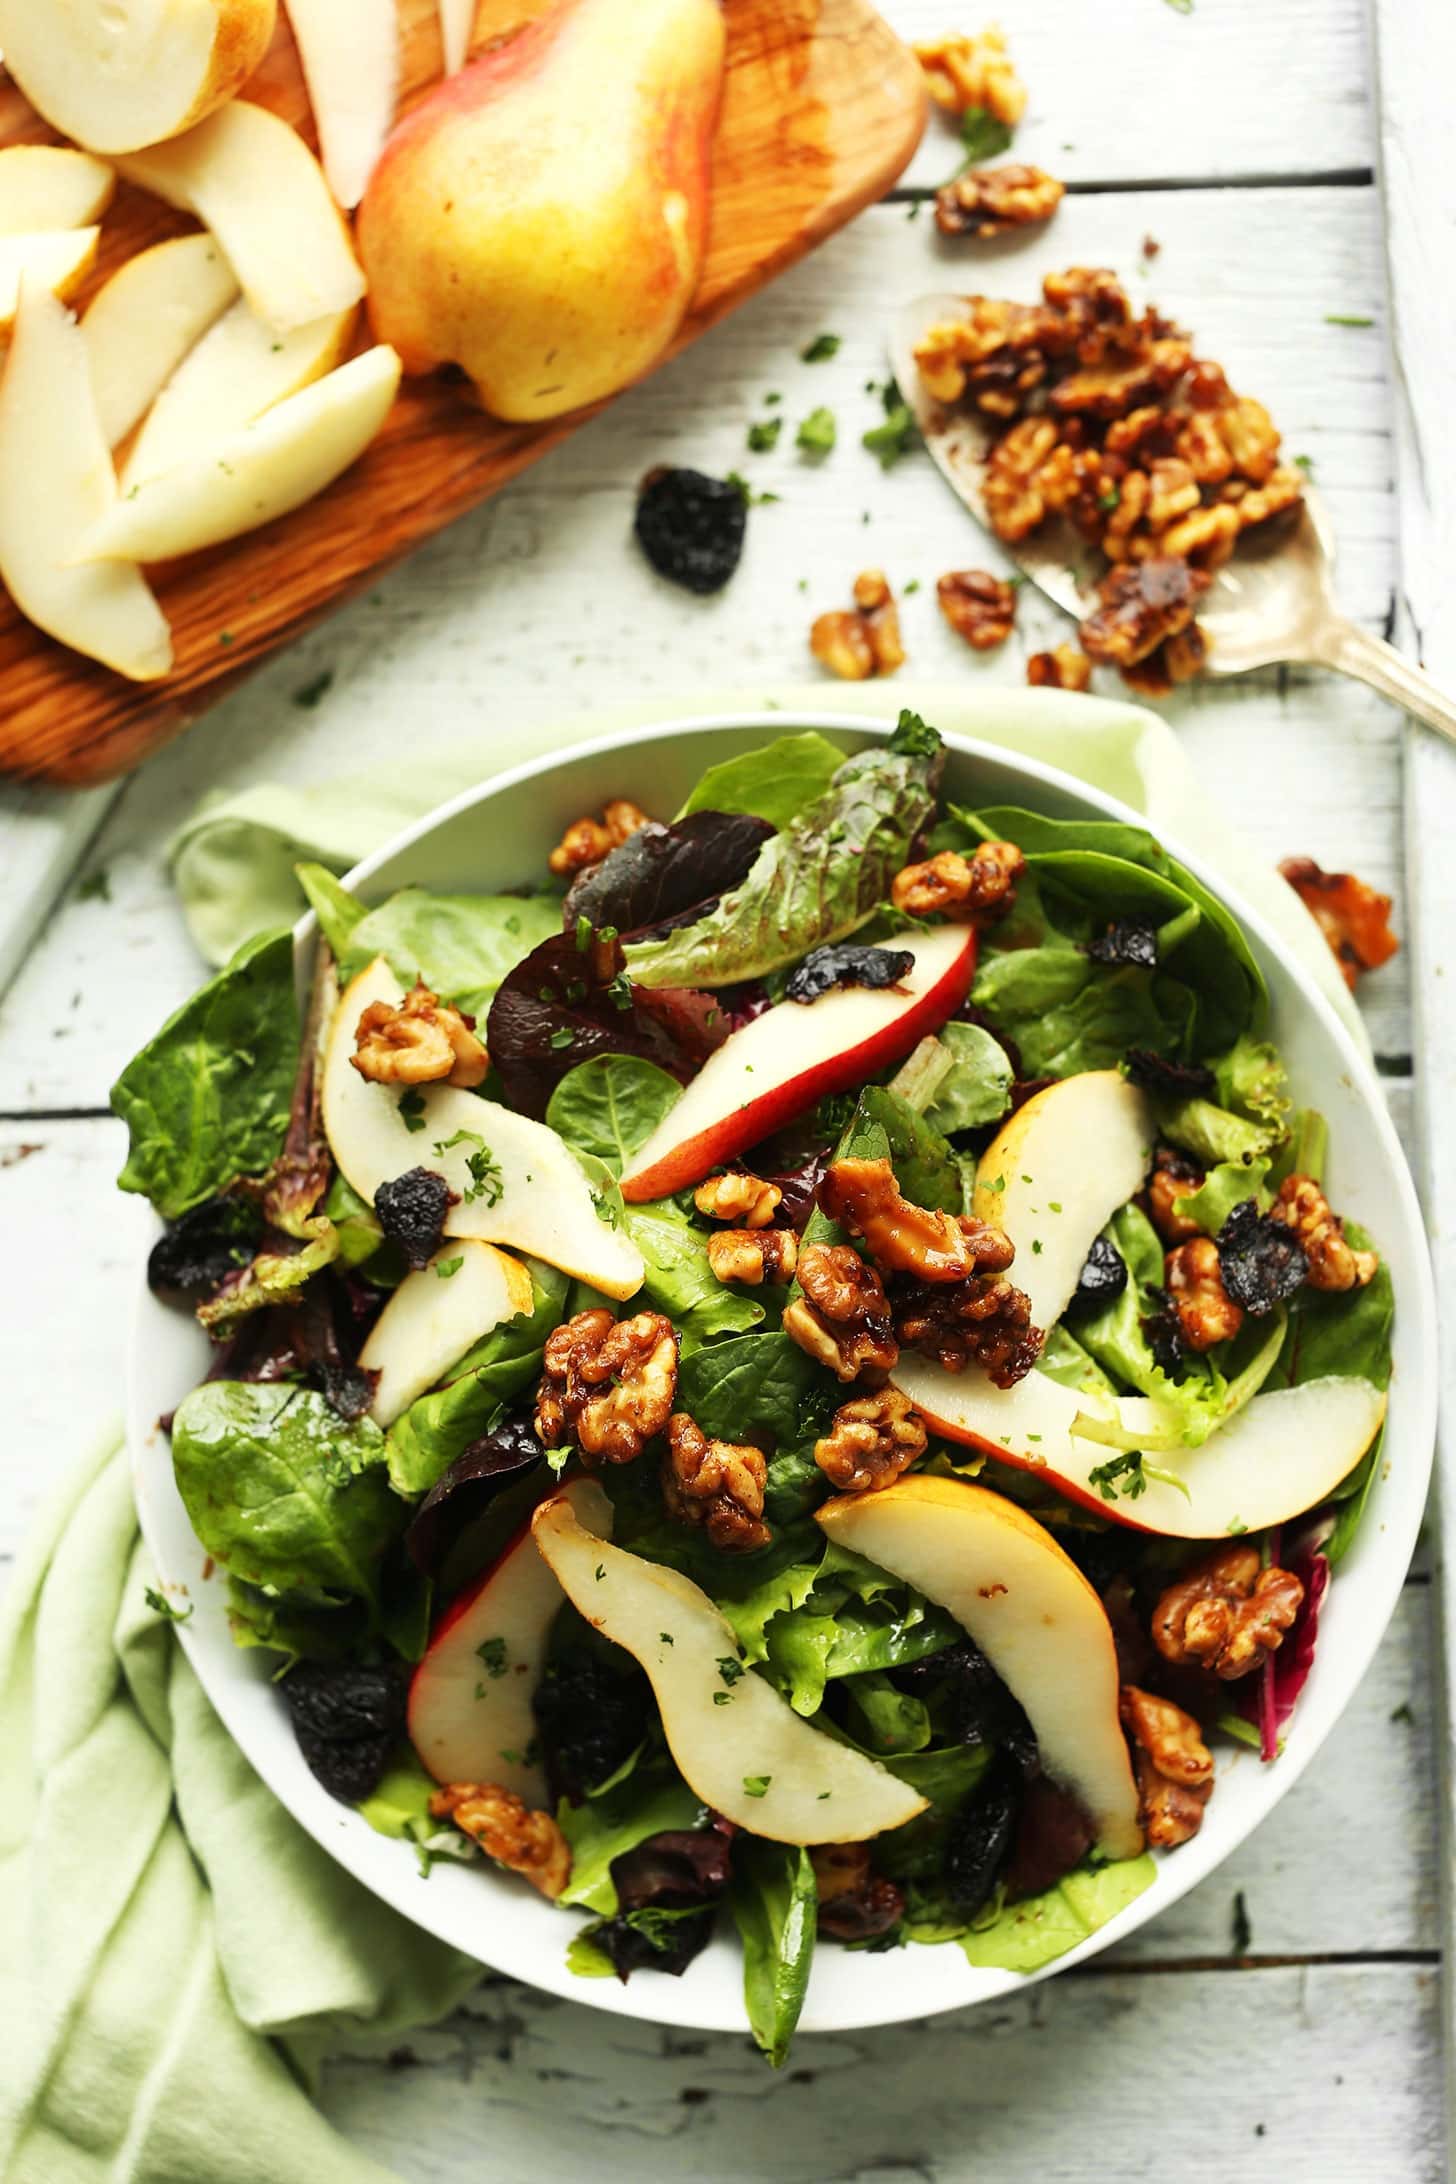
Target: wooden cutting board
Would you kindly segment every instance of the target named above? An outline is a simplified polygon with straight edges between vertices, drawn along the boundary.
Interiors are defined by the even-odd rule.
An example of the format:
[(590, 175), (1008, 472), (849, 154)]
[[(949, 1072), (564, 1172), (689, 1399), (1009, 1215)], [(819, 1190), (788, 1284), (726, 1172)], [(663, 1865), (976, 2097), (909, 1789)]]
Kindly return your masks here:
[[(592, 408), (544, 425), (507, 425), (485, 417), (462, 386), (434, 378), (407, 383), (384, 432), (360, 462), (318, 500), (256, 534), (155, 572), (154, 583), (174, 631), (176, 664), (164, 682), (139, 686), (69, 652), (26, 623), (0, 593), (0, 772), (69, 785), (101, 782), (132, 767), (184, 728), (269, 654), (450, 521), (478, 504), (597, 412)], [(694, 305), (673, 349), (680, 349), (883, 193), (907, 164), (922, 131), (925, 99), (914, 58), (862, 0), (725, 0), (729, 43), (724, 101), (713, 165), (713, 201), (706, 260)], [(105, 221), (99, 269), (79, 304), (135, 250), (194, 225), (139, 192), (123, 187)], [(281, 21), (274, 47), (245, 95), (276, 110), (317, 144), (292, 38)], [(440, 74), (435, 0), (400, 0), (405, 105), (420, 97)], [(477, 48), (541, 11), (531, 0), (484, 0), (477, 25)], [(0, 91), (0, 143), (52, 139), (16, 91)]]

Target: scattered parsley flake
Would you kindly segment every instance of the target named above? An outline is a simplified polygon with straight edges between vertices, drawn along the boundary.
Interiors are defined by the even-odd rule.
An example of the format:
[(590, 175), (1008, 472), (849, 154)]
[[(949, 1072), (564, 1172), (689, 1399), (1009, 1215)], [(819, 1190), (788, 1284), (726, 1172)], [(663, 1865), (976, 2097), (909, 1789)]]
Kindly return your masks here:
[(605, 1576), (605, 1566), (598, 1564), (595, 1570), (594, 1577), (596, 1582), (601, 1582)]
[(832, 359), (838, 352), (841, 346), (841, 337), (831, 332), (820, 332), (800, 353), (801, 360), (811, 364)]
[(444, 1281), (452, 1278), (460, 1269), (464, 1263), (463, 1254), (445, 1261), (437, 1263), (434, 1270), (437, 1279)]
[(477, 1656), (482, 1662), (490, 1679), (498, 1679), (506, 1673), (507, 1661), (506, 1640), (502, 1635), (484, 1640), (475, 1649)]
[(176, 1624), (184, 1623), (192, 1617), (195, 1605), (190, 1603), (185, 1609), (180, 1609), (157, 1589), (149, 1586), (144, 1593), (145, 1603), (153, 1612), (167, 1621)]
[(1323, 321), (1328, 325), (1360, 329), (1373, 327), (1375, 321), (1371, 315), (1349, 313), (1326, 313)]
[(335, 670), (327, 668), (293, 693), (292, 702), (295, 707), (306, 710), (316, 709), (331, 689), (335, 680)]
[(575, 1035), (571, 1027), (563, 1026), (552, 1032), (549, 1043), (552, 1049), (558, 1051), (563, 1051), (569, 1048), (574, 1042)]
[(782, 417), (770, 417), (752, 422), (747, 429), (746, 444), (749, 452), (769, 452), (775, 447), (781, 432), (783, 421)]
[(1391, 1711), (1390, 1718), (1391, 1723), (1400, 1723), (1406, 1725), (1414, 1725), (1415, 1717), (1413, 1710), (1409, 1702), (1403, 1702)]
[(73, 899), (78, 902), (94, 901), (111, 902), (110, 872), (102, 865), (85, 876), (76, 887)]
[(713, 1703), (717, 1706), (722, 1706), (732, 1703), (733, 1693), (726, 1691), (720, 1691), (713, 1694)]
[(676, 1643), (672, 1634), (666, 1631), (659, 1631), (659, 1639), (661, 1643), (668, 1646), (672, 1646)]
[(734, 1656), (719, 1657), (716, 1665), (721, 1680), (725, 1685), (732, 1686), (745, 1674), (744, 1664)]
[(883, 469), (887, 469), (920, 444), (920, 435), (910, 408), (903, 398), (896, 381), (892, 378), (884, 386), (881, 397), (885, 413), (884, 422), (867, 430), (861, 437), (863, 446), (877, 456)]
[(907, 597), (919, 591), (921, 587), (919, 578), (913, 578), (902, 587), (902, 596)]
[(1306, 478), (1313, 479), (1316, 467), (1314, 458), (1306, 454), (1299, 454), (1292, 457), (1293, 465), (1300, 470)]
[(777, 493), (770, 491), (756, 492), (742, 474), (731, 470), (727, 475), (725, 482), (737, 489), (747, 506), (777, 503), (781, 499)]
[(1252, 1928), (1244, 1892), (1239, 1890), (1234, 1896), (1232, 1910), (1232, 1954), (1240, 1958), (1248, 1954), (1252, 1938)]
[(1185, 16), (1190, 15), (1194, 12), (1195, 0), (1165, 0), (1165, 4), (1174, 12)]
[(1063, 1210), (1062, 1202), (1050, 1201), (1048, 1203), (1050, 1213), (1061, 1214)]
[(565, 1448), (546, 1451), (546, 1459), (548, 1467), (556, 1478), (560, 1478), (574, 1451), (570, 1446)]
[[(1125, 1453), (1117, 1456), (1089, 1471), (1088, 1483), (1097, 1487), (1103, 1499), (1110, 1502), (1120, 1497), (1136, 1500), (1146, 1492), (1147, 1480), (1144, 1474), (1142, 1455), (1138, 1453)], [(1118, 1480), (1126, 1481), (1119, 1486)]]
[(742, 1777), (742, 1787), (745, 1795), (754, 1798), (764, 1797), (772, 1781), (772, 1777), (768, 1775)]
[(1247, 1533), (1249, 1527), (1242, 1519), (1236, 1516), (1229, 1523), (1226, 1527), (1226, 1535), (1233, 1537), (1238, 1537)]
[(411, 1088), (401, 1095), (398, 1104), (398, 1111), (408, 1132), (415, 1133), (423, 1130), (425, 1126), (425, 1105), (423, 1096), (417, 1088)]
[(796, 441), (798, 447), (808, 453), (816, 455), (826, 454), (833, 449), (838, 434), (834, 412), (821, 405), (807, 415), (798, 426)]
[(1013, 130), (982, 107), (969, 107), (961, 116), (959, 133), (965, 157), (962, 169), (981, 165), (1005, 152), (1012, 142)]

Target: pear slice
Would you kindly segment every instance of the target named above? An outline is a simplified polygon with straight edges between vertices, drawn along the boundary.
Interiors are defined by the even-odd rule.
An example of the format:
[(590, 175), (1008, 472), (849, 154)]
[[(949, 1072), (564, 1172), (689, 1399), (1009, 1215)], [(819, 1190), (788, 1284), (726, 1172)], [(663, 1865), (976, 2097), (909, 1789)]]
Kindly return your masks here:
[(74, 564), (79, 539), (115, 504), (116, 486), (109, 451), (96, 412), (85, 340), (69, 311), (42, 283), (27, 277), (0, 388), (0, 576), (22, 614), (58, 640), (138, 681), (165, 675), (173, 660), (169, 627), (136, 567), (122, 562)]
[(1111, 1629), (1098, 1595), (1046, 1529), (1014, 1504), (967, 1481), (916, 1474), (878, 1493), (838, 1496), (814, 1512), (829, 1540), (862, 1554), (947, 1610), (983, 1652), (1030, 1719), (1046, 1774), (1077, 1798), (1096, 1829), (1099, 1847), (1109, 1860), (1136, 1856), (1143, 1848), (1137, 1793), (1119, 1718), (1119, 1670)]
[(383, 958), (376, 958), (348, 985), (335, 1012), (324, 1054), (321, 1097), (324, 1128), (336, 1161), (352, 1188), (372, 1204), (378, 1187), (421, 1165), (443, 1176), (458, 1200), (445, 1215), (444, 1234), (452, 1238), (474, 1237), (532, 1254), (620, 1300), (633, 1296), (643, 1280), (644, 1260), (626, 1233), (599, 1216), (587, 1177), (559, 1136), (546, 1126), (468, 1091), (434, 1083), (414, 1088), (407, 1112), (401, 1112), (401, 1087), (371, 1083), (353, 1067), (356, 1028), (363, 1010), (376, 1000), (397, 1006), (405, 991)]
[(155, 246), (126, 261), (94, 297), (82, 319), (98, 416), (109, 445), (115, 448), (145, 415), (185, 357), (238, 296), (238, 285), (223, 251), (210, 234), (187, 235)]
[(220, 242), (254, 311), (279, 332), (349, 309), (361, 299), (365, 284), (347, 230), (318, 163), (298, 135), (274, 113), (238, 99), (180, 138), (124, 157), (117, 162), (125, 178), (202, 221)]
[(477, 10), (477, 0), (438, 0), (444, 72), (447, 76), (457, 73), (468, 59)]
[[(1091, 1473), (1107, 1465), (1116, 1450), (1075, 1430), (1078, 1420), (1097, 1415), (1100, 1400), (1035, 1371), (1005, 1391), (974, 1370), (955, 1376), (923, 1358), (903, 1353), (891, 1377), (934, 1431), (1015, 1468), (1038, 1474), (1067, 1498), (1134, 1529), (1188, 1539), (1225, 1537), (1282, 1523), (1325, 1500), (1367, 1451), (1384, 1418), (1386, 1395), (1364, 1379), (1323, 1378), (1258, 1394), (1198, 1448), (1160, 1449), (1135, 1496), (1114, 1478), (1106, 1495)], [(1139, 1433), (1155, 1440), (1165, 1426), (1156, 1403), (1145, 1397), (1102, 1398), (1121, 1447), (1135, 1447)]]
[[(538, 1741), (532, 1703), (546, 1656), (552, 1625), (563, 1604), (563, 1589), (525, 1524), (484, 1574), (451, 1602), (436, 1625), (410, 1684), (407, 1731), (420, 1761), (439, 1783), (490, 1782), (512, 1791), (536, 1808), (546, 1802), (545, 1772), (532, 1754)], [(595, 1480), (579, 1478), (560, 1488), (556, 1498), (569, 1507), (585, 1535), (596, 1541), (611, 1538), (613, 1505)]]
[(202, 550), (263, 526), (311, 500), (360, 457), (383, 425), (398, 389), (401, 367), (394, 351), (378, 345), (266, 412), (262, 417), (185, 458), (161, 474), (141, 478), (120, 497), (84, 541), (81, 552), (88, 558), (151, 562)]
[(1030, 1298), (1032, 1324), (1047, 1330), (1059, 1321), (1076, 1289), (1089, 1248), (1113, 1214), (1141, 1189), (1151, 1163), (1155, 1133), (1149, 1103), (1143, 1093), (1115, 1070), (1087, 1072), (1056, 1082), (1031, 1098), (1008, 1119), (979, 1160), (972, 1209), (977, 1218), (1000, 1225), (1016, 1247), (1014, 1281)]
[(172, 138), (233, 97), (266, 54), (276, 22), (275, 0), (0, 0), (0, 42), (6, 67), (33, 106), (61, 133), (94, 152), (124, 152)]
[(687, 1784), (706, 1805), (758, 1836), (798, 1845), (864, 1840), (903, 1824), (925, 1808), (925, 1800), (865, 1755), (826, 1736), (796, 1714), (766, 1680), (743, 1668), (735, 1632), (708, 1595), (681, 1574), (598, 1540), (583, 1528), (568, 1504), (553, 1500), (539, 1507), (533, 1519), (534, 1537), (569, 1599), (596, 1629), (635, 1657), (651, 1682), (672, 1757)]
[(0, 149), (0, 234), (33, 233), (81, 227), (98, 222), (110, 202), (115, 188), (115, 170), (106, 162), (70, 147), (21, 145)]
[(287, 11), (298, 48), (319, 137), (324, 171), (337, 202), (348, 211), (358, 204), (391, 128), (395, 116), (399, 79), (399, 30), (396, 0), (286, 0)]
[(443, 1377), (477, 1341), (494, 1328), (532, 1309), (535, 1292), (526, 1267), (491, 1245), (475, 1239), (463, 1239), (444, 1246), (425, 1267), (409, 1273), (390, 1296), (360, 1352), (359, 1366), (378, 1375), (369, 1415), (386, 1429), (411, 1403)]
[(100, 235), (100, 228), (92, 226), (71, 230), (0, 235), (0, 334), (10, 331), (15, 318), (23, 279), (36, 280), (58, 297), (69, 298), (79, 287), (95, 264)]
[(121, 469), (122, 499), (136, 486), (204, 452), (215, 462), (219, 443), (337, 367), (346, 354), (359, 316), (354, 306), (281, 335), (268, 327), (240, 297), (197, 343), (160, 392)]

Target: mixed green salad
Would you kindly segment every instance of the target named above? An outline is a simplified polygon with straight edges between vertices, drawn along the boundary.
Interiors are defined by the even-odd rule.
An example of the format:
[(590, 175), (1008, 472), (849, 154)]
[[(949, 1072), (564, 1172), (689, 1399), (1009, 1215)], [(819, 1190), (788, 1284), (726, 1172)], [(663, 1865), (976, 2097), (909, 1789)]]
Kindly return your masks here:
[(288, 931), (253, 939), (128, 1064), (112, 1096), (131, 1136), (121, 1187), (147, 1195), (166, 1226), (148, 1264), (152, 1288), (207, 1328), (213, 1364), (168, 1421), (178, 1488), (201, 1545), (225, 1574), (236, 1642), (269, 1653), (305, 1759), (323, 1786), (420, 1859), (487, 1857), (578, 1919), (562, 1945), (582, 1976), (681, 1974), (725, 1917), (741, 1938), (748, 2021), (771, 2062), (786, 2056), (816, 1947), (957, 1946), (974, 1965), (1030, 1971), (1076, 1945), (1150, 1884), (1153, 1858), (1197, 1832), (1227, 1737), (1272, 1759), (1313, 1658), (1321, 1601), (1359, 1526), (1378, 1460), (1390, 1361), (1391, 1283), (1376, 1249), (1324, 1197), (1325, 1134), (1268, 1038), (1262, 976), (1233, 917), (1144, 830), (947, 798), (938, 734), (908, 713), (893, 736), (849, 755), (816, 733), (793, 734), (710, 769), (674, 817), (616, 802), (570, 828), (533, 893), (356, 897), (318, 865), (299, 869), (322, 936), (301, 1021)]

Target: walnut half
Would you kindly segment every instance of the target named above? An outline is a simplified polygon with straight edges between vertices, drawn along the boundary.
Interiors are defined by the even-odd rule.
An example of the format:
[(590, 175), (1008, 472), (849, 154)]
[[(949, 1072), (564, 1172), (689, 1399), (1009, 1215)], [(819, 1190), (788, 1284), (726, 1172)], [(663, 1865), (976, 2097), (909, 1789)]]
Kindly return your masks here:
[(1122, 1722), (1133, 1742), (1141, 1819), (1149, 1846), (1171, 1849), (1198, 1833), (1213, 1786), (1213, 1760), (1196, 1721), (1180, 1707), (1129, 1683), (1122, 1688), (1120, 1704)]
[(816, 660), (842, 679), (857, 680), (894, 673), (906, 661), (895, 600), (883, 571), (872, 569), (861, 572), (853, 583), (854, 609), (847, 611), (831, 611), (817, 617), (810, 630), (810, 648)]
[(1232, 1339), (1240, 1330), (1244, 1317), (1243, 1308), (1226, 1293), (1217, 1243), (1206, 1235), (1196, 1235), (1166, 1254), (1165, 1279), (1185, 1344), (1201, 1354), (1223, 1341)]
[(949, 627), (975, 650), (996, 649), (1009, 639), (1014, 621), (1018, 591), (1014, 585), (983, 569), (949, 571), (937, 580), (937, 602)]
[(802, 1349), (846, 1383), (862, 1377), (868, 1382), (881, 1383), (899, 1359), (891, 1322), (889, 1305), (878, 1274), (849, 1246), (809, 1244), (800, 1251), (797, 1275), (804, 1293), (784, 1310), (782, 1328)]
[(1261, 1666), (1266, 1656), (1276, 1650), (1293, 1622), (1305, 1595), (1300, 1578), (1277, 1566), (1261, 1567), (1260, 1551), (1254, 1544), (1238, 1543), (1204, 1559), (1161, 1594), (1152, 1617), (1151, 1634), (1159, 1653), (1176, 1666), (1200, 1666), (1225, 1681), (1236, 1680)]
[(1015, 1250), (1002, 1230), (973, 1218), (921, 1207), (902, 1196), (889, 1159), (840, 1158), (831, 1164), (818, 1190), (819, 1204), (829, 1217), (862, 1240), (881, 1271), (906, 1273), (928, 1282), (955, 1282), (977, 1273), (1004, 1271), (1012, 1262)]
[(733, 1444), (707, 1437), (687, 1413), (676, 1413), (669, 1419), (662, 1475), (664, 1501), (670, 1515), (682, 1521), (703, 1526), (712, 1545), (724, 1552), (750, 1552), (768, 1544), (772, 1535), (763, 1518), (767, 1463), (763, 1451), (750, 1444)]
[(529, 1809), (518, 1795), (496, 1784), (454, 1783), (432, 1794), (429, 1805), (431, 1816), (450, 1820), (472, 1838), (495, 1862), (523, 1876), (546, 1897), (559, 1898), (571, 1873), (572, 1852), (556, 1820), (547, 1812)]
[(1342, 1292), (1369, 1284), (1378, 1270), (1379, 1258), (1373, 1250), (1353, 1248), (1346, 1237), (1341, 1219), (1334, 1214), (1319, 1184), (1309, 1175), (1291, 1175), (1281, 1183), (1270, 1216), (1290, 1228), (1299, 1240), (1308, 1258), (1307, 1283), (1316, 1290)]
[(1042, 169), (1026, 164), (1010, 164), (996, 168), (977, 168), (955, 177), (937, 191), (935, 219), (938, 232), (950, 237), (970, 236), (990, 240), (1012, 229), (1045, 222), (1053, 216), (1064, 194), (1064, 185)]
[(668, 1318), (648, 1310), (620, 1322), (604, 1307), (579, 1313), (554, 1330), (546, 1341), (535, 1409), (536, 1430), (544, 1447), (557, 1448), (575, 1442), (585, 1462), (627, 1463), (637, 1458), (648, 1440), (660, 1433), (667, 1424), (676, 1390), (679, 1339)]
[(648, 815), (627, 798), (607, 802), (600, 820), (588, 815), (572, 822), (548, 857), (549, 870), (561, 876), (571, 875), (601, 861), (612, 849), (618, 847), (649, 822)]
[(419, 980), (399, 1004), (376, 1001), (362, 1011), (356, 1029), (356, 1051), (351, 1058), (354, 1068), (370, 1082), (412, 1085), (438, 1081), (469, 1090), (482, 1083), (489, 1069), (488, 1051), (474, 1032), (474, 1020), (443, 1002)]
[(1014, 907), (1016, 882), (1025, 869), (1025, 858), (1017, 845), (1003, 842), (979, 842), (969, 859), (954, 851), (942, 851), (923, 862), (906, 866), (893, 879), (891, 892), (894, 908), (916, 916), (940, 914), (983, 925), (999, 921)]
[(909, 1399), (898, 1390), (886, 1389), (842, 1404), (834, 1415), (828, 1434), (816, 1442), (813, 1456), (818, 1467), (841, 1493), (859, 1493), (888, 1487), (926, 1451), (927, 1428), (911, 1407)]

